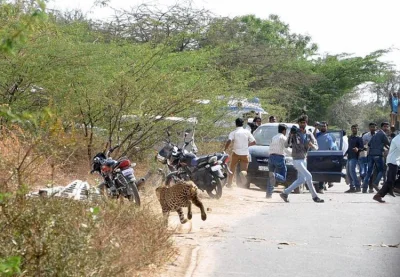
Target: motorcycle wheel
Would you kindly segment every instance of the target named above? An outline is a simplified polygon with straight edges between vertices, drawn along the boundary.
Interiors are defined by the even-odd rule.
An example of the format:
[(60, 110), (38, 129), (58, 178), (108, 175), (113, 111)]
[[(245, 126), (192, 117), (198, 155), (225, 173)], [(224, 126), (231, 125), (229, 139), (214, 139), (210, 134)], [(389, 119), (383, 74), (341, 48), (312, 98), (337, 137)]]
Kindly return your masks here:
[[(128, 182), (126, 178), (121, 174), (118, 174), (117, 179), (117, 180), (120, 184), (121, 185), (126, 188), (126, 193), (128, 193), (124, 196), (131, 202), (133, 202), (138, 206), (140, 206), (140, 198), (138, 190), (136, 184), (133, 182)], [(128, 194), (129, 190), (133, 191), (132, 192), (132, 194)]]
[(128, 184), (131, 188), (133, 193), (132, 195), (128, 195), (128, 200), (135, 203), (138, 206), (140, 206), (141, 203), (139, 193), (137, 187), (135, 183), (130, 183)]
[(222, 185), (221, 181), (218, 177), (214, 177), (214, 181), (216, 182), (216, 185), (214, 189), (208, 190), (207, 191), (208, 194), (211, 198), (220, 199), (222, 195)]

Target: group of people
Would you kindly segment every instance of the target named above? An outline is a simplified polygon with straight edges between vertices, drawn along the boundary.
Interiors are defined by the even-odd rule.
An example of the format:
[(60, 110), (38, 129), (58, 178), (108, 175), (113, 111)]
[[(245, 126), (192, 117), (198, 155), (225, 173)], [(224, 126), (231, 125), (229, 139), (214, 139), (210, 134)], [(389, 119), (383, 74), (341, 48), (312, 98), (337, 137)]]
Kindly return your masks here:
[[(346, 167), (346, 172), (343, 176), (350, 187), (345, 193), (353, 193), (360, 192), (364, 193), (377, 191), (373, 199), (381, 203), (386, 202), (382, 199), (388, 194), (395, 196), (393, 192), (400, 164), (400, 135), (395, 135), (388, 122), (382, 122), (379, 130), (376, 123), (369, 123), (369, 131), (358, 137), (359, 129), (357, 124), (351, 126), (351, 134), (348, 138), (344, 132), (342, 149), (343, 155), (347, 158)], [(285, 202), (289, 202), (289, 194), (302, 184), (306, 183), (315, 203), (324, 203), (317, 193), (322, 193), (326, 188), (323, 182), (319, 183), (316, 190), (313, 184), (312, 174), (307, 169), (306, 159), (309, 150), (339, 150), (335, 137), (328, 132), (328, 122), (316, 122), (314, 133), (307, 129), (308, 117), (302, 114), (297, 121), (299, 128), (290, 129), (284, 124), (278, 124), (278, 134), (273, 137), (269, 149), (269, 176), (266, 197), (271, 198), (276, 181), (281, 182), (286, 182), (287, 168), (285, 162), (285, 156), (289, 154), (293, 157), (293, 165), (298, 174), (296, 180), (279, 195)], [(257, 117), (253, 120), (254, 126), (249, 128), (243, 128), (244, 120), (240, 118), (236, 119), (236, 130), (230, 133), (225, 148), (225, 152), (233, 141), (234, 146), (230, 168), (234, 173), (237, 164), (240, 163), (240, 169), (247, 171), (249, 160), (249, 152), (248, 147), (255, 144), (255, 140), (252, 134), (257, 127), (261, 125), (261, 118)], [(228, 177), (228, 188), (232, 185), (233, 173)], [(276, 122), (276, 118), (272, 115), (268, 122)], [(384, 184), (380, 189), (379, 184), (383, 176)], [(357, 175), (356, 167), (359, 167), (360, 179)], [(371, 181), (375, 171), (375, 179)], [(328, 184), (329, 188), (334, 184)]]
[[(374, 188), (377, 192), (372, 199), (382, 203), (386, 202), (383, 199), (388, 193), (394, 197), (394, 185), (397, 178), (398, 170), (400, 163), (400, 136), (393, 133), (393, 128), (390, 128), (389, 122), (382, 122), (378, 130), (376, 123), (369, 123), (369, 132), (365, 133), (361, 136), (358, 136), (358, 125), (351, 126), (352, 134), (348, 139), (349, 145), (347, 153), (347, 165), (346, 169), (350, 185), (350, 189), (344, 192), (349, 193), (361, 192), (366, 193), (370, 184), (369, 192), (373, 192)], [(360, 181), (356, 173), (357, 164), (359, 167)], [(383, 177), (384, 185), (380, 189), (379, 184)], [(372, 180), (375, 172), (375, 178)]]

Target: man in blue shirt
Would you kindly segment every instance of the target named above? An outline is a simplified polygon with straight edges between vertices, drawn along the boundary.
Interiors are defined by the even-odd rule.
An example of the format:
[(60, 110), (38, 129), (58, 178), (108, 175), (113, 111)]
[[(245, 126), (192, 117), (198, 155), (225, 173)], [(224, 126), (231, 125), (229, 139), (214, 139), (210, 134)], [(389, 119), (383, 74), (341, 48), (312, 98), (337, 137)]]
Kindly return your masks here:
[[(327, 132), (328, 130), (328, 123), (324, 121), (322, 121), (318, 126), (320, 132), (316, 133), (316, 138), (318, 146), (318, 151), (323, 150), (338, 150), (337, 145), (336, 145), (334, 136), (333, 136)], [(324, 182), (319, 182), (317, 192), (320, 193), (324, 193)]]
[(394, 127), (396, 123), (397, 119), (398, 109), (399, 105), (399, 101), (397, 93), (392, 93), (389, 98), (389, 102), (391, 107), (391, 126)]
[(389, 130), (389, 123), (384, 121), (381, 125), (381, 129), (377, 131), (371, 139), (368, 144), (369, 149), (368, 156), (368, 171), (364, 179), (362, 192), (367, 193), (368, 184), (371, 177), (372, 177), (373, 170), (374, 164), (377, 169), (377, 174), (376, 178), (373, 183), (373, 186), (376, 191), (379, 191), (379, 182), (383, 175), (384, 163), (383, 155), (384, 147), (389, 147), (390, 143), (386, 134)]
[(363, 141), (361, 137), (357, 136), (358, 132), (358, 125), (352, 125), (351, 127), (352, 135), (348, 139), (349, 146), (346, 153), (348, 158), (347, 165), (348, 172), (347, 173), (350, 178), (350, 189), (344, 192), (347, 193), (361, 192), (360, 183), (357, 176), (356, 171), (356, 165), (357, 167), (360, 152), (364, 150)]
[(335, 138), (330, 134), (327, 132), (328, 128), (328, 123), (324, 121), (320, 123), (319, 128), (320, 132), (316, 133), (316, 137), (318, 145), (318, 150), (338, 150), (337, 146), (335, 142)]

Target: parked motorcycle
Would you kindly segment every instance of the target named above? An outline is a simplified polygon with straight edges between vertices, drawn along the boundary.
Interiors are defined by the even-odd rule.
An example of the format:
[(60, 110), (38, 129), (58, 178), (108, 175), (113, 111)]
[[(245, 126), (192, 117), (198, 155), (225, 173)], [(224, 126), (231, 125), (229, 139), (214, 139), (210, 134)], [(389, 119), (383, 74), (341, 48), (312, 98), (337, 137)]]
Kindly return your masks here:
[[(172, 143), (170, 138), (171, 134), (167, 130), (167, 137), (164, 141), (164, 145), (158, 153), (156, 159), (162, 164), (166, 167), (159, 169), (159, 173), (163, 176), (163, 182), (165, 181), (168, 174), (177, 170), (179, 165), (179, 160), (180, 156), (183, 152), (188, 153), (187, 149), (186, 151), (187, 146), (193, 141), (185, 142), (186, 136), (187, 138), (187, 133), (185, 133), (183, 147), (179, 147), (178, 143), (176, 144)], [(193, 145), (191, 152), (196, 154), (197, 148)]]
[[(187, 151), (186, 148), (192, 141), (184, 141), (184, 145), (180, 148), (171, 144), (172, 146), (161, 150), (158, 155), (158, 160), (168, 164), (168, 167), (175, 170), (166, 175), (165, 185), (170, 185), (171, 181), (178, 178), (180, 179), (193, 181), (199, 189), (207, 192), (210, 197), (218, 199), (222, 196), (222, 183), (226, 178), (229, 171), (227, 164), (229, 155), (225, 153), (216, 153), (197, 157), (195, 153)], [(167, 154), (161, 153), (165, 149)], [(159, 158), (159, 156), (163, 157), (164, 159)]]
[(128, 158), (124, 157), (117, 160), (112, 159), (109, 155), (120, 146), (118, 145), (109, 149), (106, 154), (102, 152), (95, 155), (93, 159), (91, 173), (98, 172), (103, 177), (104, 181), (99, 186), (100, 191), (104, 192), (105, 190), (109, 197), (114, 198), (124, 197), (133, 202), (140, 207), (140, 198), (137, 186), (145, 181), (143, 177), (137, 181), (134, 174), (134, 168), (136, 164), (131, 162)]

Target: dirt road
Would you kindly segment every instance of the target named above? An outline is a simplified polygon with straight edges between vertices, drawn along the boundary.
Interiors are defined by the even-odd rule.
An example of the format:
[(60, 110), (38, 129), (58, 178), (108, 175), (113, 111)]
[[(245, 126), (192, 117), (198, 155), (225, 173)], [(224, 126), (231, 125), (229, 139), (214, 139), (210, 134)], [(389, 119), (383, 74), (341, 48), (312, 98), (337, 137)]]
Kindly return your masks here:
[(400, 243), (400, 198), (385, 197), (388, 203), (380, 204), (372, 201), (372, 194), (344, 194), (343, 192), (347, 187), (343, 184), (338, 184), (321, 196), (327, 203), (317, 204), (312, 201), (309, 193), (290, 195), (291, 203), (283, 203), (278, 194), (274, 194), (272, 199), (265, 199), (265, 193), (257, 189), (224, 189), (223, 196), (220, 200), (213, 200), (202, 194), (205, 207), (209, 209), (207, 221), (202, 222), (196, 207), (191, 224), (179, 225), (177, 215), (170, 216), (170, 227), (177, 227), (174, 238), (181, 254), (163, 269), (159, 276), (175, 277), (186, 276), (346, 276), (383, 276), (394, 277), (400, 276), (400, 250), (398, 243)]

